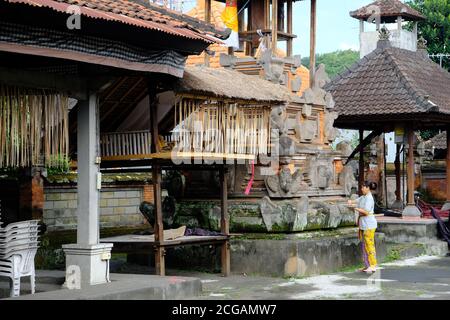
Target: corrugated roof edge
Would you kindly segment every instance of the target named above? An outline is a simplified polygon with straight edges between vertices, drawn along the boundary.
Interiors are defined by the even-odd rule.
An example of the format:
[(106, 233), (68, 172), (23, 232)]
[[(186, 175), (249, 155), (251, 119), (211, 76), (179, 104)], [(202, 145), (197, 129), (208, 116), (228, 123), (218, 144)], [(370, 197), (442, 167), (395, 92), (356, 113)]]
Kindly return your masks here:
[[(81, 14), (94, 19), (99, 19), (107, 21), (113, 21), (125, 24), (152, 30), (154, 30), (173, 35), (195, 40), (200, 40), (210, 44), (217, 43), (219, 39), (213, 37), (213, 36), (202, 34), (198, 31), (192, 28), (188, 28), (182, 29), (168, 26), (161, 23), (145, 20), (111, 12), (107, 12), (90, 8), (85, 6), (80, 6)], [(62, 13), (67, 13), (67, 9), (72, 5), (63, 1), (43, 0), (2, 0), (11, 3), (16, 3), (37, 7), (43, 7)]]
[(136, 3), (169, 16), (173, 18), (181, 18), (194, 24), (195, 24), (204, 31), (213, 33), (215, 37), (223, 40), (228, 38), (231, 33), (231, 29), (225, 29), (223, 30), (216, 27), (212, 24), (206, 23), (206, 22), (196, 18), (165, 8), (161, 6), (153, 6), (150, 8), (150, 4), (148, 1), (140, 0), (128, 0), (128, 1)]

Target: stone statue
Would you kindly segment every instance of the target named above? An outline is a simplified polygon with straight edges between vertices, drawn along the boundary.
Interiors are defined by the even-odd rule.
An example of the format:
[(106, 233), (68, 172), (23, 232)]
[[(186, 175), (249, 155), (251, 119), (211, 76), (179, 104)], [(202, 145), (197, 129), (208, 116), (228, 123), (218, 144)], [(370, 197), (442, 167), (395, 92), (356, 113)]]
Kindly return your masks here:
[(283, 59), (273, 57), (272, 50), (270, 49), (264, 51), (261, 55), (259, 62), (260, 62), (264, 69), (264, 73), (266, 80), (270, 81), (274, 83), (281, 84), (285, 81), (284, 72), (284, 63)]
[(279, 135), (281, 135), (287, 133), (287, 124), (286, 126), (287, 115), (284, 107), (275, 107), (271, 112), (271, 125), (272, 129), (275, 129), (279, 131)]
[[(174, 197), (168, 196), (164, 198), (162, 203), (163, 225), (164, 229), (169, 229), (173, 226), (175, 213), (176, 209), (176, 202)], [(139, 209), (142, 214), (150, 225), (155, 226), (155, 208), (154, 204), (145, 201), (140, 204)]]
[(329, 187), (329, 183), (332, 176), (331, 171), (329, 167), (324, 165), (319, 165), (317, 168), (317, 187), (322, 189), (326, 189)]
[(357, 181), (355, 177), (354, 170), (351, 165), (346, 165), (340, 174), (339, 179), (340, 184), (344, 187), (344, 191), (346, 196), (349, 197), (352, 193), (352, 189), (355, 188), (357, 189), (358, 185)]
[(298, 195), (299, 191), (307, 189), (309, 187), (303, 180), (303, 174), (298, 170), (292, 175), (289, 167), (281, 168), (279, 175), (270, 176), (265, 179), (265, 183), (269, 193), (269, 196), (274, 198), (293, 197)]
[(297, 119), (296, 124), (294, 129), (296, 138), (301, 142), (310, 142), (316, 137), (318, 129), (317, 124), (317, 122), (313, 120), (306, 120), (302, 121), (302, 112), (298, 112), (296, 119)]
[(330, 80), (325, 70), (325, 64), (320, 64), (317, 68), (314, 77), (313, 86), (305, 91), (303, 96), (306, 101), (306, 103), (311, 104), (325, 106), (329, 108), (334, 108), (334, 102), (332, 99), (331, 95), (326, 92), (323, 88)]
[(351, 146), (349, 142), (347, 141), (340, 141), (336, 146), (336, 150), (340, 152), (341, 152), (342, 156), (347, 157), (349, 157), (353, 151)]
[(324, 118), (324, 132), (326, 140), (330, 143), (331, 143), (337, 138), (339, 134), (339, 130), (334, 127), (334, 121), (337, 119), (338, 115), (336, 112), (326, 112)]

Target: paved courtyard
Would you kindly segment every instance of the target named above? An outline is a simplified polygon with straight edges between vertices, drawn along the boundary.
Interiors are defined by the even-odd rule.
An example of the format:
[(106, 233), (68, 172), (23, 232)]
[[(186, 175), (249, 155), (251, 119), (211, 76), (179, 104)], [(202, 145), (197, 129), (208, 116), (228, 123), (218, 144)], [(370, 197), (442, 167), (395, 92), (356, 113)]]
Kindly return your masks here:
[(371, 276), (357, 271), (347, 272), (296, 279), (290, 279), (235, 275), (225, 279), (219, 275), (202, 273), (182, 272), (182, 276), (192, 276), (200, 278), (203, 284), (203, 294), (196, 299), (289, 299), (373, 299), (377, 300), (388, 299), (425, 299), (429, 300), (440, 299), (450, 300), (450, 257), (423, 256), (405, 260), (382, 264), (378, 273)]

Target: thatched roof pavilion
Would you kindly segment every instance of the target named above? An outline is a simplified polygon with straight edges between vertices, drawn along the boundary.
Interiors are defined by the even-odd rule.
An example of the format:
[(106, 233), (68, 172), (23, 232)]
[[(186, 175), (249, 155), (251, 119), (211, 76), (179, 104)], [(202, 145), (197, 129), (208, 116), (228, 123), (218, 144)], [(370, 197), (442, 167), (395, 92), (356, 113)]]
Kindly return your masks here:
[(225, 99), (231, 99), (246, 100), (250, 102), (285, 103), (291, 101), (300, 101), (300, 97), (289, 91), (286, 86), (275, 84), (262, 78), (248, 75), (241, 72), (228, 69), (219, 69), (203, 67), (197, 67), (187, 66), (183, 78), (179, 80), (175, 88), (176, 93), (182, 93), (203, 94)]

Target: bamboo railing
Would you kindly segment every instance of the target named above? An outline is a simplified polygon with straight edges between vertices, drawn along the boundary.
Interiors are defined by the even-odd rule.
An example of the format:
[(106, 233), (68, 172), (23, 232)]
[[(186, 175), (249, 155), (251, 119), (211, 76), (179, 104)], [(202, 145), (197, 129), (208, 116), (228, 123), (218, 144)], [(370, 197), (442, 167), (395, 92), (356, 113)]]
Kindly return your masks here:
[(270, 154), (270, 116), (271, 108), (267, 105), (243, 104), (223, 101), (216, 99), (205, 100), (188, 97), (182, 97), (175, 106), (174, 129), (172, 135), (172, 140), (175, 145), (174, 150), (186, 152), (203, 152), (225, 154), (246, 154), (251, 155)]
[(100, 152), (102, 157), (122, 156), (133, 155), (142, 155), (151, 153), (151, 135), (150, 131), (131, 131), (129, 132), (121, 132), (105, 133), (101, 134), (100, 141)]

